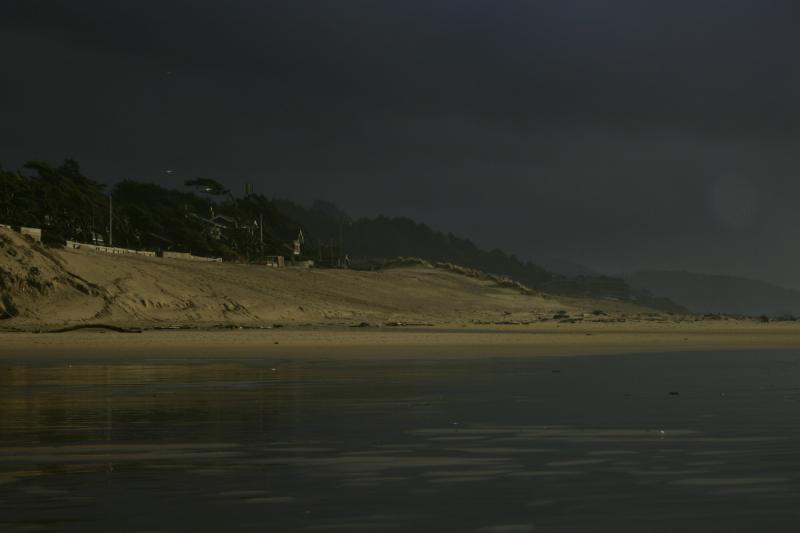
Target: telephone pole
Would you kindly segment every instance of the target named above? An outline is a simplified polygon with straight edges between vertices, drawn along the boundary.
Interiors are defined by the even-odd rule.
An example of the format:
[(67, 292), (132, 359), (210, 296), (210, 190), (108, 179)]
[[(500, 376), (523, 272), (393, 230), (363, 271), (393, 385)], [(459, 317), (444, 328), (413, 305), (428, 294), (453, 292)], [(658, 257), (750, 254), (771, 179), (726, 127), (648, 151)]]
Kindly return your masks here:
[(109, 233), (108, 231), (109, 237), (109, 246), (113, 248), (113, 197), (109, 194)]
[(340, 216), (339, 221), (339, 243), (338, 258), (337, 260), (338, 264), (337, 266), (341, 268), (343, 265), (343, 239), (342, 220)]

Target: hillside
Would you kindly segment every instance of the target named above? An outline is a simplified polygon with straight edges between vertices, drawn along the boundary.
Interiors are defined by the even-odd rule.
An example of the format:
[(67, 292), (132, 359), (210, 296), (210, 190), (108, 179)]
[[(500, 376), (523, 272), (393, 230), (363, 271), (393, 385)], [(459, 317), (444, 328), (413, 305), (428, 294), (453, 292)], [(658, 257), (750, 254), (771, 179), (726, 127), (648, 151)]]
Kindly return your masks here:
[(800, 314), (800, 292), (756, 280), (730, 276), (698, 274), (686, 272), (648, 270), (636, 273), (627, 278), (628, 283), (635, 288), (644, 289), (671, 299), (684, 305), (691, 311), (702, 313), (714, 313), (775, 316)]
[[(468, 272), (420, 265), (363, 272), (334, 269), (271, 268), (263, 266), (232, 263), (198, 263), (176, 259), (107, 254), (81, 250), (54, 250), (29, 241), (12, 231), (0, 228), (0, 291), (2, 298), (2, 328), (58, 327), (73, 324), (99, 323), (126, 326), (218, 325), (331, 324), (453, 324), (554, 320), (591, 320), (647, 311), (631, 304), (605, 301), (558, 299), (539, 294), (525, 293), (515, 286), (505, 287), (490, 279), (477, 279)], [(591, 314), (601, 308), (605, 314)]]

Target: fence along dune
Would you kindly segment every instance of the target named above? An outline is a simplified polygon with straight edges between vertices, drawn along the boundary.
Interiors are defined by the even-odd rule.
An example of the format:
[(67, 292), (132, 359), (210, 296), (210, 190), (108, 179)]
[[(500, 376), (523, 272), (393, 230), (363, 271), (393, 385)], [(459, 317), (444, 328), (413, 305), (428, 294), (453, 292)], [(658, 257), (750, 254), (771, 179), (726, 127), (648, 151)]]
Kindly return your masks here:
[[(116, 247), (112, 247), (73, 241), (66, 241), (66, 247), (72, 249), (78, 250), (83, 249), (115, 255), (127, 254), (154, 257), (158, 255), (155, 251), (138, 250)], [(190, 253), (166, 251), (161, 253), (161, 257), (169, 259), (178, 259), (195, 261), (218, 262), (222, 262), (222, 258), (207, 257), (197, 256)]]

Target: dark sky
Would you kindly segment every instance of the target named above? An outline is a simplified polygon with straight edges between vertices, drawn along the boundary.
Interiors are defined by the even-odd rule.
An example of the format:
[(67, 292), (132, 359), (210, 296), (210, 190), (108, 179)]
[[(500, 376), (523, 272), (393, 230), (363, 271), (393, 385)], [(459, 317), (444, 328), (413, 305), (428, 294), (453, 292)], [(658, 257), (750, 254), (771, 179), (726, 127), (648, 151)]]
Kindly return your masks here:
[(405, 215), (529, 258), (556, 256), (615, 274), (645, 267), (672, 268), (752, 276), (800, 288), (800, 4), (794, 1), (629, 0), (476, 1), (386, 0), (335, 1), (175, 0), (4, 0), (0, 5), (0, 162), (12, 169), (28, 159), (78, 158), (89, 176), (108, 183), (127, 177), (175, 185), (197, 175), (217, 178), (236, 190), (253, 181), (258, 192), (308, 202), (318, 198), (329, 199), (354, 215)]

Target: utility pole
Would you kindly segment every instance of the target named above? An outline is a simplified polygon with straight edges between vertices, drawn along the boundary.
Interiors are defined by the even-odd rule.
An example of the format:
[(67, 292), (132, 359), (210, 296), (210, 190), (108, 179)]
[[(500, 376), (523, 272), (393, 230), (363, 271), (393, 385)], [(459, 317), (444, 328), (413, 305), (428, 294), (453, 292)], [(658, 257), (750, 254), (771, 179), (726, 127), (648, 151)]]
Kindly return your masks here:
[(340, 216), (339, 221), (339, 244), (338, 257), (337, 261), (339, 262), (337, 266), (341, 267), (343, 258), (343, 239), (342, 220)]
[(113, 248), (113, 197), (109, 194), (109, 246)]

